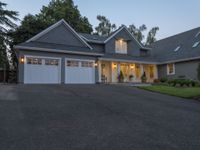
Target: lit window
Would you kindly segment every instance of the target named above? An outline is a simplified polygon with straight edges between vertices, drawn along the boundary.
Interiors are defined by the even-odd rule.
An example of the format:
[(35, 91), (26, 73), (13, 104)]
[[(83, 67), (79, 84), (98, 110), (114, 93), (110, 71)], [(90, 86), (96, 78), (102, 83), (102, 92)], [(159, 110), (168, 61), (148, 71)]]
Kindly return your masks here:
[(127, 42), (122, 39), (118, 39), (120, 40), (116, 40), (115, 43), (115, 49), (117, 53), (127, 54)]
[(192, 47), (194, 48), (198, 46), (200, 42), (199, 40), (197, 43), (196, 41)]
[(151, 66), (149, 68), (150, 72), (149, 70), (150, 74), (150, 77), (151, 79), (154, 78), (154, 68), (155, 67)]
[(136, 74), (136, 78), (140, 78), (140, 65), (136, 64), (135, 69)]
[(167, 74), (170, 75), (174, 75), (175, 73), (175, 64), (167, 64)]
[(45, 59), (45, 65), (47, 65), (58, 66), (59, 62), (59, 60), (57, 59)]
[(181, 47), (182, 46), (178, 46), (175, 50), (174, 48), (174, 52), (177, 52)]
[(67, 61), (66, 65), (69, 67), (78, 67), (79, 65), (79, 61), (75, 61), (72, 60), (68, 61)]
[(37, 58), (27, 57), (26, 60), (27, 60), (27, 64), (38, 65), (42, 65), (42, 59), (41, 58)]

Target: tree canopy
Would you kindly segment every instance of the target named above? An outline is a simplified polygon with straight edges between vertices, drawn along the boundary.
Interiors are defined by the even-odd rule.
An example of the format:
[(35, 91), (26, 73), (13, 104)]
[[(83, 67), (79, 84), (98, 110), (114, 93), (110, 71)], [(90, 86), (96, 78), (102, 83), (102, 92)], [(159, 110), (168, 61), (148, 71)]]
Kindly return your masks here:
[(4, 67), (6, 65), (7, 68), (9, 63), (8, 61), (7, 48), (8, 41), (7, 32), (8, 29), (15, 28), (16, 26), (16, 24), (12, 21), (16, 21), (18, 20), (17, 15), (18, 17), (18, 13), (15, 11), (6, 10), (5, 8), (7, 5), (7, 4), (0, 2), (0, 68)]
[(98, 15), (97, 18), (98, 21), (100, 22), (98, 26), (96, 27), (95, 28), (96, 32), (94, 33), (102, 36), (107, 36), (113, 32), (116, 28), (116, 25), (111, 23), (109, 19), (108, 19), (104, 16)]

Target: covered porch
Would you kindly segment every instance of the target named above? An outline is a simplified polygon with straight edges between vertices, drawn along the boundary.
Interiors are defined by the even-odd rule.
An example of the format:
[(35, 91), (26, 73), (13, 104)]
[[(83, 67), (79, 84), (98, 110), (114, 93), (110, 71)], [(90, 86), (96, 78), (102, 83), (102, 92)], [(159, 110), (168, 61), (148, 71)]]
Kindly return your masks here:
[(157, 67), (155, 64), (146, 64), (130, 62), (111, 61), (99, 60), (98, 63), (98, 69), (99, 83), (118, 83), (119, 81), (119, 76), (121, 73), (123, 77), (123, 81), (120, 82), (139, 83), (143, 82), (142, 81), (141, 77), (145, 74), (147, 83), (151, 83), (156, 79), (158, 78)]

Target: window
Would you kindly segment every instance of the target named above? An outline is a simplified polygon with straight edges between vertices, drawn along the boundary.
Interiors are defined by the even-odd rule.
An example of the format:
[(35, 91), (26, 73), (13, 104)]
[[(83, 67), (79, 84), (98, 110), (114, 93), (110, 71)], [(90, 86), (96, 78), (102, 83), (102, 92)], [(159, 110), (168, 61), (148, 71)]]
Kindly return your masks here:
[(200, 42), (199, 40), (197, 43), (196, 41), (192, 47), (194, 48), (198, 46)]
[(67, 61), (66, 65), (69, 67), (78, 67), (79, 65), (79, 61), (70, 60), (68, 61)]
[(136, 64), (138, 65), (135, 66), (136, 78), (140, 78), (140, 65)]
[(37, 58), (27, 57), (27, 64), (38, 65), (42, 65), (42, 59), (41, 58)]
[(91, 62), (86, 61), (82, 61), (81, 64), (82, 67), (93, 67), (93, 63)]
[(174, 75), (175, 73), (175, 64), (168, 64), (167, 67), (167, 74), (170, 75)]
[(177, 52), (181, 47), (182, 46), (178, 46), (175, 50), (174, 48), (174, 52)]
[(154, 67), (152, 66), (149, 67), (150, 73), (150, 77), (151, 79), (154, 78)]
[(116, 40), (115, 43), (115, 49), (117, 53), (127, 54), (127, 42), (122, 39), (118, 39), (120, 40)]
[(59, 60), (57, 59), (45, 59), (45, 65), (47, 65), (58, 66), (59, 62)]

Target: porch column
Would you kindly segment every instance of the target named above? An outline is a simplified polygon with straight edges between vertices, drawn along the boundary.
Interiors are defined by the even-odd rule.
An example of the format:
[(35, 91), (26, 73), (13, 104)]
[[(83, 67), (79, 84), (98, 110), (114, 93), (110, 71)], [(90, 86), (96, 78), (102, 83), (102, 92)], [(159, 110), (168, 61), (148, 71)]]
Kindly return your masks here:
[(101, 70), (102, 70), (101, 67), (101, 61), (98, 61), (98, 82), (101, 83), (101, 73), (102, 75)]
[(143, 64), (140, 64), (141, 76), (142, 76), (144, 72), (144, 68)]
[(120, 63), (117, 63), (117, 72), (119, 75), (121, 70), (120, 67)]

